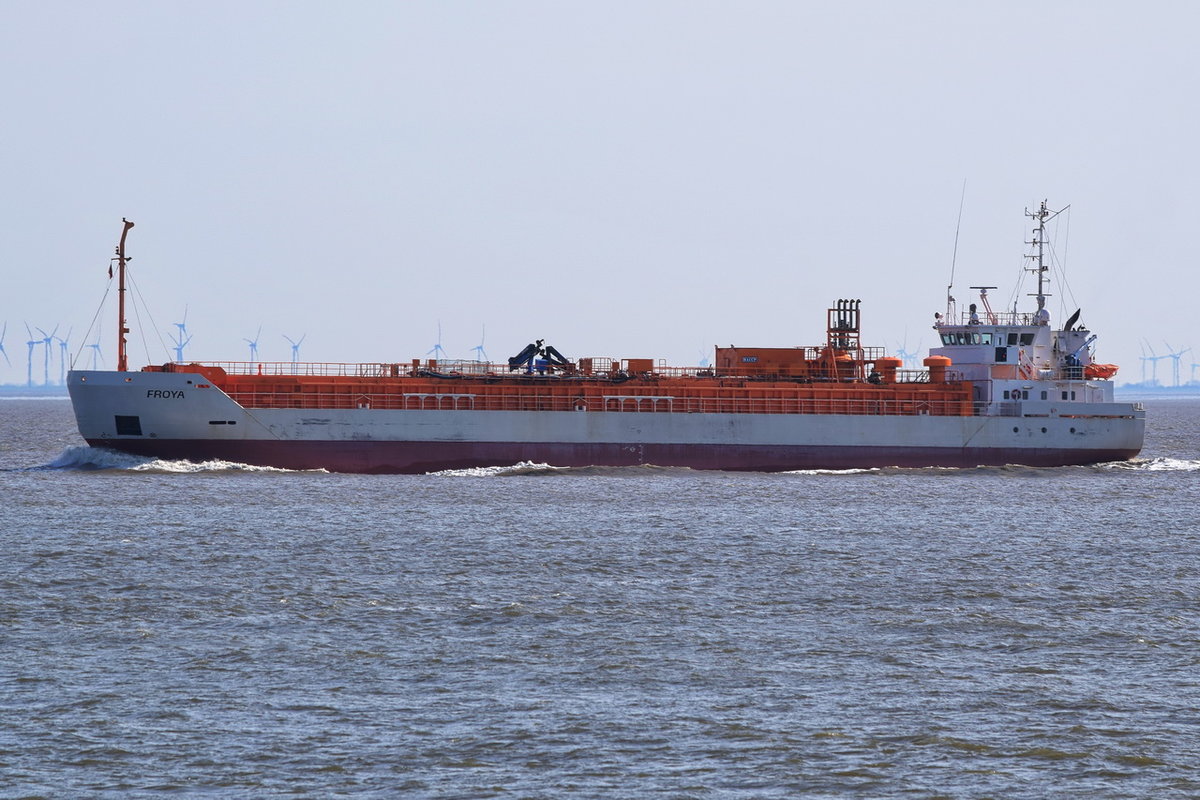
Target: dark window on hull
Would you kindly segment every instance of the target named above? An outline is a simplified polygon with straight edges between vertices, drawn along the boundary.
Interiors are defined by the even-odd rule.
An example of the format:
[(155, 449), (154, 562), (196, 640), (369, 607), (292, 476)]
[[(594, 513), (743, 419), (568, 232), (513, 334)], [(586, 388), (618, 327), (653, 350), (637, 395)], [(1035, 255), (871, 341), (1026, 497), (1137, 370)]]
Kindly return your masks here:
[(115, 423), (117, 435), (124, 436), (141, 436), (143, 435), (140, 423), (140, 417), (136, 416), (129, 416), (115, 415)]

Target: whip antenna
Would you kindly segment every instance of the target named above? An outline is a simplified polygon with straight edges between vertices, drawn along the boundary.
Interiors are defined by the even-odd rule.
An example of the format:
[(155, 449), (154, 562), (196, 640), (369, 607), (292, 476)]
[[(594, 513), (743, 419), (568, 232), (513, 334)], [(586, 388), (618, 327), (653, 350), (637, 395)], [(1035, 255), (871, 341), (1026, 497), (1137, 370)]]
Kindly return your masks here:
[(954, 306), (955, 300), (951, 293), (954, 283), (954, 279), (956, 263), (957, 251), (962, 214), (965, 201), (966, 178), (964, 179), (960, 199), (960, 206), (957, 219), (952, 258), (950, 281), (947, 288), (947, 321), (953, 322), (954, 316)]

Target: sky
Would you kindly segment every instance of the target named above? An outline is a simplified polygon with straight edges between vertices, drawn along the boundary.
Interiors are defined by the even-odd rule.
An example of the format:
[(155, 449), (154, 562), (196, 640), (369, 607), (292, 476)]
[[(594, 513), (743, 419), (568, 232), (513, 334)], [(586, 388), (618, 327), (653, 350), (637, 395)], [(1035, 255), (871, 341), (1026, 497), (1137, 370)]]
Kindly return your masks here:
[[(291, 360), (288, 338), (300, 339), (302, 361), (407, 362), (440, 344), (447, 358), (474, 358), (477, 345), (498, 362), (540, 338), (570, 357), (653, 358), (690, 366), (712, 358), (713, 345), (796, 346), (823, 342), (826, 310), (840, 298), (862, 299), (863, 344), (913, 351), (934, 346), (933, 313), (944, 310), (952, 270), (959, 304), (972, 301), (970, 285), (994, 285), (995, 305), (1033, 310), (1024, 257), (1032, 223), (1023, 214), (1043, 200), (1064, 211), (1051, 231), (1055, 272), (1048, 306), (1058, 321), (1080, 307), (1101, 361), (1121, 365), (1118, 382), (1142, 380), (1142, 355), (1198, 347), (1180, 358), (1183, 382), (1200, 356), (1194, 299), (1200, 286), (1199, 54), (1200, 5), (1188, 2), (808, 2), (673, 0), (534, 2), (79, 2), (0, 0), (0, 177), (0, 325), (6, 325), (0, 383), (27, 382), (29, 325), (67, 338), (78, 367), (90, 366), (95, 342), (107, 366), (115, 365), (116, 306), (107, 271), (125, 217), (135, 222), (126, 246), (141, 303), (131, 316), (130, 367), (165, 362), (186, 311), (188, 361), (245, 361), (260, 326), (258, 361)], [(33, 349), (33, 382), (45, 380), (44, 350)], [(1157, 378), (1172, 381), (1170, 361), (1162, 361)], [(49, 373), (58, 382), (58, 342)]]

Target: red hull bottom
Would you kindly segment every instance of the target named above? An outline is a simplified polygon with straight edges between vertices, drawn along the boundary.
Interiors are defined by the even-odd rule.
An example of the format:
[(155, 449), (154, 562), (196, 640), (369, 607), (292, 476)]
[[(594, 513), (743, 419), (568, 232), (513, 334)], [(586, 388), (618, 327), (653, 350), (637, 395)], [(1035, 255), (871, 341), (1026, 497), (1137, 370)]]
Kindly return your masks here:
[(1016, 464), (1031, 466), (1070, 466), (1132, 459), (1138, 450), (1104, 450), (1012, 448), (931, 448), (654, 444), (501, 443), (480, 442), (332, 442), (122, 439), (118, 440), (89, 440), (90, 445), (142, 456), (198, 462), (216, 460), (297, 470), (318, 469), (347, 473), (416, 474), (446, 470), (515, 465), (522, 462), (543, 463), (561, 467), (658, 465), (710, 470), (771, 471), (897, 467), (968, 467)]

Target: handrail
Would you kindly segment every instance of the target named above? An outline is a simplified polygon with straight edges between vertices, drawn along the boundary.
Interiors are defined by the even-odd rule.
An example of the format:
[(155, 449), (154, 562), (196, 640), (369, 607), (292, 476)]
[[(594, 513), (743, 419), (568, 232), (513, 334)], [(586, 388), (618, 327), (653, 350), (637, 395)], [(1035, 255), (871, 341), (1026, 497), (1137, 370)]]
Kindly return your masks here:
[[(432, 362), (373, 362), (235, 362), (231, 361), (175, 362), (142, 369), (156, 371), (186, 372), (190, 369), (219, 369), (233, 376), (386, 378), (409, 377), (422, 374), (462, 377), (521, 377), (525, 371), (510, 371), (507, 365), (485, 362), (444, 360)], [(785, 368), (766, 373), (750, 370), (720, 373), (712, 367), (675, 367), (656, 365), (650, 376), (661, 378), (781, 378), (809, 378), (808, 370), (794, 372)], [(585, 375), (579, 371), (557, 368), (545, 374), (602, 378), (609, 376), (624, 378), (633, 376), (621, 371), (595, 371)], [(928, 383), (928, 372), (924, 370), (897, 370), (898, 383)]]
[(997, 311), (992, 313), (990, 318), (985, 320), (986, 314), (981, 310), (979, 314), (980, 320), (973, 322), (969, 311), (959, 312), (960, 319), (959, 323), (949, 322), (950, 325), (961, 325), (1002, 326), (1007, 327), (1018, 326), (1025, 327), (1037, 325), (1035, 314), (1030, 312)]
[(922, 394), (904, 398), (825, 398), (800, 396), (790, 397), (688, 396), (613, 394), (599, 396), (552, 394), (395, 393), (349, 392), (263, 392), (231, 387), (227, 394), (245, 408), (346, 409), (381, 409), (415, 411), (447, 410), (493, 411), (559, 411), (601, 413), (734, 413), (815, 415), (828, 414), (883, 416), (965, 416), (972, 414), (972, 403), (959, 396), (941, 399)]

